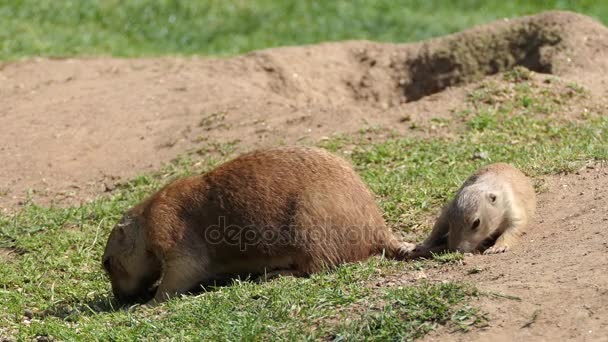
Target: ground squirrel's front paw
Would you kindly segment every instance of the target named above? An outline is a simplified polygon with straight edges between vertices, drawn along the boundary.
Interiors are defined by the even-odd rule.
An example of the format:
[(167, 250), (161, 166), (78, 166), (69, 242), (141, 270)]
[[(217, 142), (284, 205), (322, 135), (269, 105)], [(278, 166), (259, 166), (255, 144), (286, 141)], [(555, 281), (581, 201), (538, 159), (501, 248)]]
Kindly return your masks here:
[(399, 246), (397, 247), (396, 252), (399, 258), (404, 260), (411, 259), (412, 257), (413, 252), (416, 246), (415, 244), (407, 242), (401, 242)]
[(411, 258), (419, 258), (430, 257), (431, 255), (431, 249), (428, 247), (424, 245), (415, 245), (412, 249), (409, 254), (410, 254)]
[(407, 242), (402, 242), (400, 247), (399, 248), (400, 252), (406, 254), (411, 254), (416, 249), (417, 245), (413, 243)]
[(493, 254), (505, 253), (506, 252), (509, 250), (509, 246), (504, 245), (500, 246), (497, 246), (495, 245), (490, 247), (483, 252), (484, 255)]

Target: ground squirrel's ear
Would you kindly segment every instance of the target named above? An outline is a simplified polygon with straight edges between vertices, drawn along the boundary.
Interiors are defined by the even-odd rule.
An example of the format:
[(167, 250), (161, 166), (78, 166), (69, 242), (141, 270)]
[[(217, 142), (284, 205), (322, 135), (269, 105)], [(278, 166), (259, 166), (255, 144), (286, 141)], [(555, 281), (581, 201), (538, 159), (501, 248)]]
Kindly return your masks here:
[(488, 197), (490, 201), (490, 202), (494, 203), (495, 202), (497, 198), (496, 194), (492, 193), (490, 193), (489, 192)]

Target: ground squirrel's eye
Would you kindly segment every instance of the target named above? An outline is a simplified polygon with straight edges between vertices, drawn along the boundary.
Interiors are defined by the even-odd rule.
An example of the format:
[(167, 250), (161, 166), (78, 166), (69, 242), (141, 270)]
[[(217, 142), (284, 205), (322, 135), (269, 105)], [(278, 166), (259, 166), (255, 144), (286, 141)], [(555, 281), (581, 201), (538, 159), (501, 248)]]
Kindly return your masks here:
[(476, 219), (473, 223), (471, 227), (472, 230), (475, 230), (479, 227), (480, 223), (480, 219), (478, 219), (480, 218)]
[(496, 201), (497, 196), (495, 194), (491, 193), (492, 194), (489, 194), (490, 201), (493, 203)]

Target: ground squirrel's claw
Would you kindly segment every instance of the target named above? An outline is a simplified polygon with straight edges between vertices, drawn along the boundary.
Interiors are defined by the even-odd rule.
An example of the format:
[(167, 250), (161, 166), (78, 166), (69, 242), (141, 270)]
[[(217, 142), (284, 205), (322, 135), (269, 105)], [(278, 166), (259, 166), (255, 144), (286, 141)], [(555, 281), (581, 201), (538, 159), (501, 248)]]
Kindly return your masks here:
[(415, 251), (417, 247), (417, 245), (413, 243), (406, 242), (401, 244), (400, 250), (405, 253), (411, 253)]
[(400, 255), (400, 258), (404, 259), (404, 260), (413, 258), (414, 251), (416, 247), (416, 245), (412, 243), (406, 242), (402, 242), (398, 248), (398, 255)]
[(510, 247), (506, 246), (493, 246), (484, 251), (483, 255), (495, 254), (504, 253), (508, 251)]

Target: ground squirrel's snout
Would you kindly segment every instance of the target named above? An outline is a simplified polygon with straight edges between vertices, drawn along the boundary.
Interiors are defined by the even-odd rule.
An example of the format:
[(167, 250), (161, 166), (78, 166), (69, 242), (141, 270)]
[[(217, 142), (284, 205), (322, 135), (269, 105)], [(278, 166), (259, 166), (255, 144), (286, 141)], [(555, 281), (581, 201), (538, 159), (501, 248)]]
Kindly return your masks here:
[(156, 293), (157, 287), (154, 286), (137, 293), (130, 294), (117, 291), (113, 290), (113, 293), (118, 302), (122, 305), (127, 305), (140, 304), (145, 303), (153, 299)]
[(460, 244), (453, 248), (454, 251), (462, 253), (469, 253), (473, 252), (476, 248), (476, 246), (474, 246), (468, 241), (463, 241), (465, 242), (461, 242)]
[(481, 238), (485, 233), (488, 227), (482, 227), (480, 218), (475, 218), (469, 223), (462, 224), (457, 228), (453, 228), (449, 235), (449, 246), (451, 250), (463, 253), (471, 253), (477, 249)]
[(112, 280), (112, 292), (119, 303), (123, 305), (129, 305), (148, 302), (155, 296), (158, 286), (158, 280), (151, 277), (146, 277), (136, 282), (138, 283), (130, 289), (126, 287), (125, 282), (131, 282), (128, 280), (122, 280), (122, 284), (120, 284), (121, 280)]

